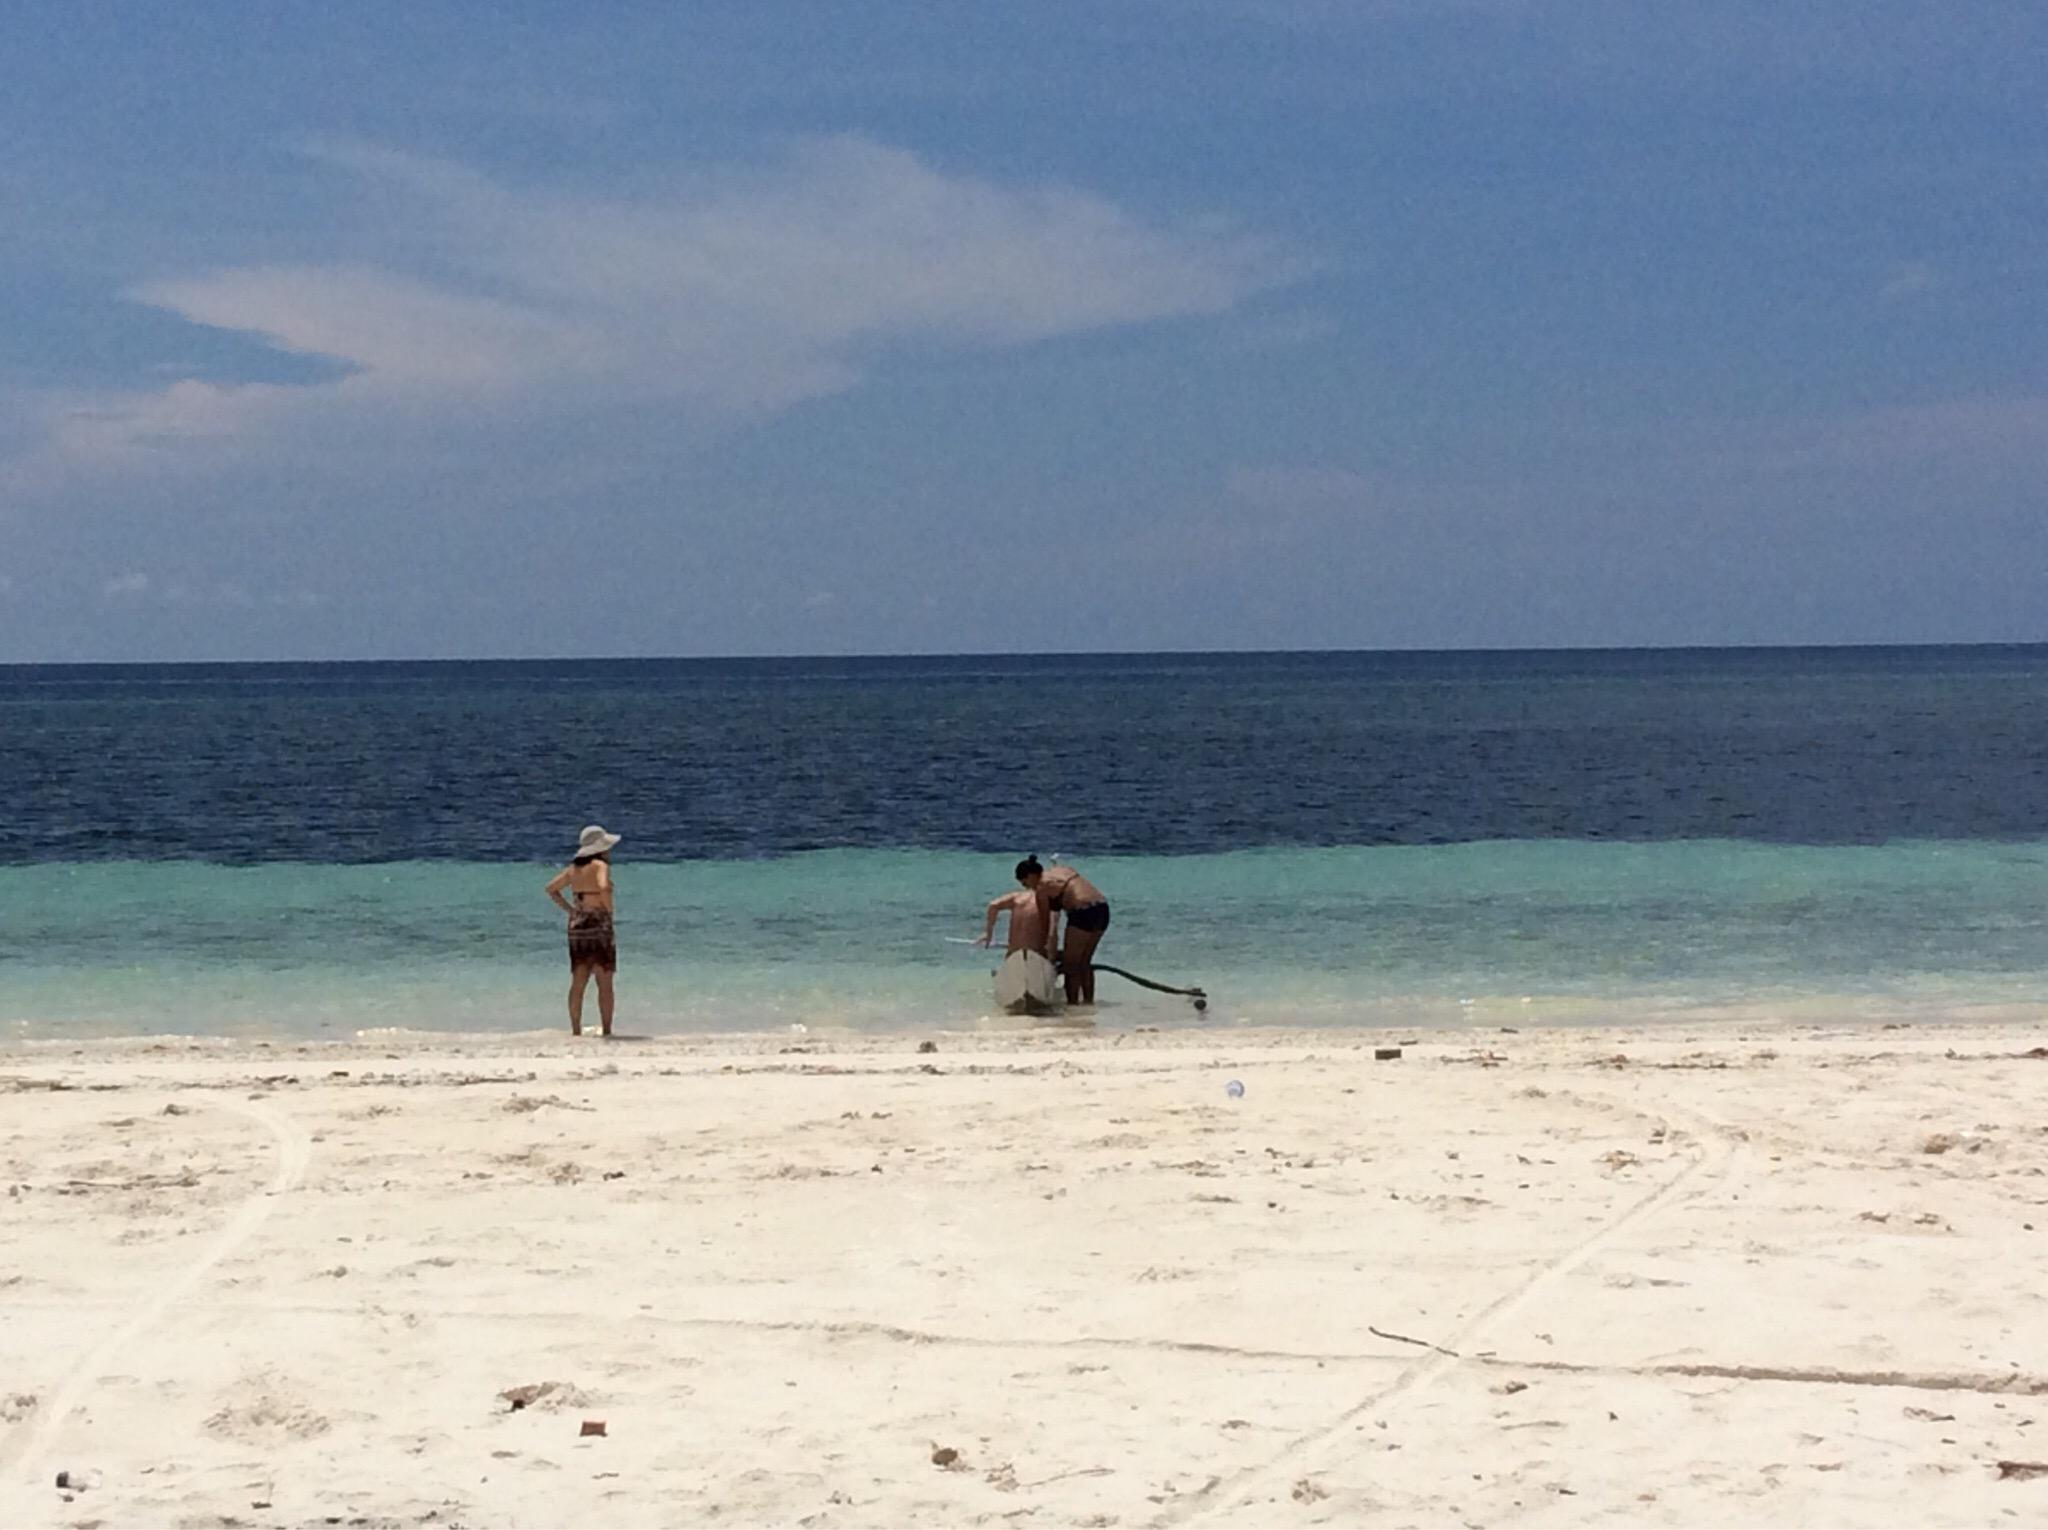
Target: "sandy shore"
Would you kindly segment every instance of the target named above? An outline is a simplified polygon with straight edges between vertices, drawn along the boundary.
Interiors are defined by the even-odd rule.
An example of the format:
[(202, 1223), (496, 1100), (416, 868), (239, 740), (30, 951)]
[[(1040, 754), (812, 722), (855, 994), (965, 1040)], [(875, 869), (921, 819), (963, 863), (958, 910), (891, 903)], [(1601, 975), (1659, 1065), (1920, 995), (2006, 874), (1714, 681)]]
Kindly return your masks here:
[[(2048, 1459), (2048, 1060), (2023, 1028), (1783, 1029), (1738, 1026), (1673, 1031), (945, 1036), (929, 1056), (911, 1039), (421, 1042), (324, 1046), (158, 1043), (0, 1048), (0, 1524), (214, 1526), (1923, 1524), (2048, 1524), (2048, 1478), (1999, 1467)], [(57, 1471), (97, 1474), (82, 1493), (54, 1488)]]

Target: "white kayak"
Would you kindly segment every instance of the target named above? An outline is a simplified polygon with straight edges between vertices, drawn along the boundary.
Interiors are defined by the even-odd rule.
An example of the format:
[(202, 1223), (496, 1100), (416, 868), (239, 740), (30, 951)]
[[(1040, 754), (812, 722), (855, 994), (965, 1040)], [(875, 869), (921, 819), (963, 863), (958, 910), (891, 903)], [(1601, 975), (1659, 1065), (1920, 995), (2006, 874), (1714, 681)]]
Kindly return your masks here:
[(1038, 951), (1011, 951), (994, 975), (995, 1000), (1004, 1011), (1015, 1014), (1043, 1014), (1064, 1004), (1064, 991), (1054, 964)]

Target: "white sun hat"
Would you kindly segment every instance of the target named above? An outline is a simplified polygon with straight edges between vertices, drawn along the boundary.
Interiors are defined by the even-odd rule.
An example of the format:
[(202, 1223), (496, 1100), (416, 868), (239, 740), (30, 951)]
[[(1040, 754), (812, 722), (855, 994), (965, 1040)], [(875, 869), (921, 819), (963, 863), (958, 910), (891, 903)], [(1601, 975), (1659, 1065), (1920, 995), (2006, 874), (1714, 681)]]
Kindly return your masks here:
[(601, 825), (589, 825), (581, 831), (576, 855), (578, 859), (607, 852), (621, 841), (622, 836), (607, 832)]

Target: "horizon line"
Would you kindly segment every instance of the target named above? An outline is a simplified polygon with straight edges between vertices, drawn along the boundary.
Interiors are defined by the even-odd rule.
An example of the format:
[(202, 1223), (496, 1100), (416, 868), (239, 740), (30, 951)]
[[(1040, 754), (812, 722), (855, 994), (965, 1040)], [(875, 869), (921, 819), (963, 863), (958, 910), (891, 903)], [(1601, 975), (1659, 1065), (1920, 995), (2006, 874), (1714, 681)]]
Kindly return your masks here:
[(1450, 647), (1164, 649), (934, 650), (887, 653), (737, 653), (713, 654), (514, 655), (172, 659), (38, 659), (0, 660), (0, 671), (39, 669), (165, 669), (406, 665), (718, 663), (757, 664), (800, 662), (855, 663), (932, 660), (1034, 660), (1148, 658), (1221, 659), (1286, 657), (1580, 655), (1880, 651), (2048, 648), (2048, 639), (1980, 639), (1957, 641), (1878, 641), (1616, 644), (1580, 644)]

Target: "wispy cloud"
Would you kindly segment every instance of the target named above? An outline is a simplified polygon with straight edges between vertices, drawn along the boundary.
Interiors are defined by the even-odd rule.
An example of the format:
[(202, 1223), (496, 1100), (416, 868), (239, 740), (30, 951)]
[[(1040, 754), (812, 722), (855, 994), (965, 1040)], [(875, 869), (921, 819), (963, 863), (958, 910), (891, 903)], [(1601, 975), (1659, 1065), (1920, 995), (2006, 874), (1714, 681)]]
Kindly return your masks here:
[(2002, 473), (2017, 467), (2048, 475), (2048, 397), (1985, 397), (1885, 407), (1835, 419), (1777, 428), (1754, 454), (1759, 461), (1773, 467), (1893, 470), (1912, 463), (1957, 465), (1974, 471)]
[(1901, 303), (1937, 290), (1944, 285), (1941, 273), (1932, 264), (1922, 261), (1903, 263), (1896, 267), (1878, 288), (1879, 301), (1886, 304)]
[(1240, 467), (1228, 473), (1224, 487), (1228, 498), (1265, 516), (1280, 519), (1337, 514), (1354, 514), (1373, 509), (1378, 496), (1372, 480), (1357, 472), (1342, 468), (1299, 464)]
[(282, 350), (342, 361), (383, 385), (423, 391), (484, 392), (534, 381), (596, 358), (577, 355), (588, 331), (569, 316), (544, 313), (520, 304), (475, 297), (388, 272), (355, 266), (242, 267), (195, 278), (156, 281), (136, 288), (130, 296), (205, 326), (257, 333)]
[[(907, 152), (853, 137), (804, 143), (774, 162), (682, 174), (652, 188), (606, 196), (502, 185), (461, 165), (355, 143), (310, 145), (310, 163), (352, 177), (384, 222), (389, 252), (345, 262), (230, 266), (140, 282), (128, 296), (201, 325), (250, 334), (283, 351), (337, 362), (338, 376), (306, 385), (234, 384), (188, 377), (121, 396), (53, 402), (46, 446), (59, 466), (115, 462), (175, 446), (217, 449), (283, 430), (365, 444), (438, 411), (499, 422), (641, 404), (670, 410), (669, 427), (757, 417), (851, 387), (890, 357), (923, 348), (1011, 346), (1153, 321), (1218, 314), (1301, 273), (1302, 263), (1269, 241), (1210, 221), (1168, 227), (1073, 186), (1008, 184), (945, 171)], [(377, 241), (351, 229), (350, 248)]]
[(1299, 310), (1267, 314), (1253, 311), (1233, 321), (1222, 343), (1246, 352), (1268, 352), (1298, 349), (1323, 344), (1338, 339), (1343, 333), (1344, 325), (1333, 313), (1299, 308)]
[[(102, 598), (117, 601), (237, 609), (261, 607), (307, 610), (327, 603), (321, 594), (302, 588), (286, 588), (252, 592), (246, 585), (230, 580), (191, 579), (179, 577), (160, 578), (139, 570), (127, 570), (104, 579), (99, 587)], [(0, 581), (0, 594), (10, 587)]]
[(1340, 556), (1383, 529), (1390, 516), (1419, 504), (1414, 488), (1386, 485), (1351, 469), (1320, 464), (1272, 463), (1229, 468), (1200, 504), (1174, 507), (1171, 513), (1133, 525), (1118, 548), (1119, 557), (1163, 575), (1267, 567), (1299, 558), (1306, 547)]

